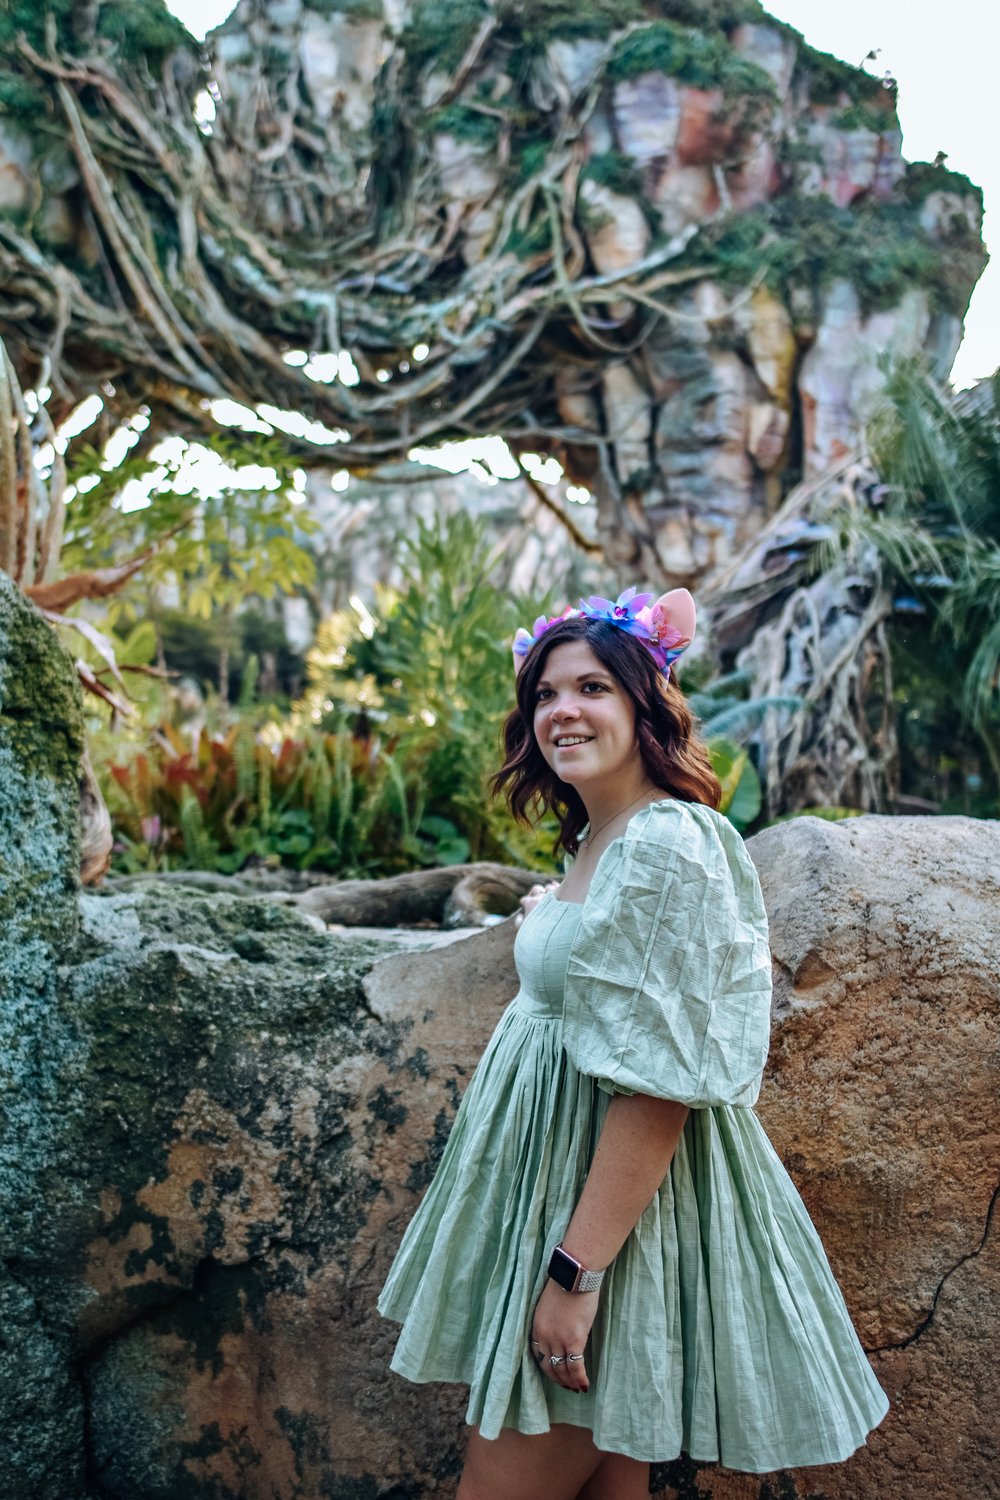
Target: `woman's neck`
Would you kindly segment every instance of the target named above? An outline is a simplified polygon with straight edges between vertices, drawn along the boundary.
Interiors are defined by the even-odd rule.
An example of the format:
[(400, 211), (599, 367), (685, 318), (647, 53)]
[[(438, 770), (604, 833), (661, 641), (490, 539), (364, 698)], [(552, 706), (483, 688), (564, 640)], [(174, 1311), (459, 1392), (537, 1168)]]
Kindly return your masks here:
[(620, 784), (581, 795), (588, 814), (589, 826), (586, 844), (581, 846), (589, 852), (604, 847), (622, 832), (624, 826), (634, 814), (644, 806), (662, 798), (668, 794), (644, 778), (641, 783), (630, 788)]

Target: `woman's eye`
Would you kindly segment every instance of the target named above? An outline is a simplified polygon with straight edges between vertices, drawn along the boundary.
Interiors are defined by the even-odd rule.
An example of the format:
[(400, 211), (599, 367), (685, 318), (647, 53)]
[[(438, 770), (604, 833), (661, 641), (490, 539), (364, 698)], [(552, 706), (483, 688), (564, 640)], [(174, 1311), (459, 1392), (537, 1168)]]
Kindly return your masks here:
[[(605, 684), (595, 681), (589, 681), (582, 685), (583, 689), (590, 687), (594, 687), (600, 692), (606, 691)], [(540, 689), (536, 691), (535, 698), (536, 703), (540, 702), (552, 690), (544, 689)]]

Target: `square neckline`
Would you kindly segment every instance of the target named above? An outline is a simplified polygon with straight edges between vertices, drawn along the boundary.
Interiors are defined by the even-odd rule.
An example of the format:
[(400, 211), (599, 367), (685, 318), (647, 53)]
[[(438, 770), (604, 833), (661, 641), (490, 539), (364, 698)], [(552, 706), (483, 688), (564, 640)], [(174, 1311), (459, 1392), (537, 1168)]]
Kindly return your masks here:
[[(583, 901), (574, 901), (570, 899), (559, 898), (553, 890), (546, 892), (557, 904), (582, 907), (586, 905), (587, 897), (589, 897), (590, 888), (600, 869), (603, 861), (616, 844), (623, 842), (626, 837), (632, 821), (650, 808), (658, 806), (665, 802), (675, 802), (682, 800), (670, 795), (646, 804), (630, 816), (622, 833), (614, 838), (606, 847), (599, 857), (587, 888), (587, 894)], [(590, 826), (588, 822), (586, 829)]]

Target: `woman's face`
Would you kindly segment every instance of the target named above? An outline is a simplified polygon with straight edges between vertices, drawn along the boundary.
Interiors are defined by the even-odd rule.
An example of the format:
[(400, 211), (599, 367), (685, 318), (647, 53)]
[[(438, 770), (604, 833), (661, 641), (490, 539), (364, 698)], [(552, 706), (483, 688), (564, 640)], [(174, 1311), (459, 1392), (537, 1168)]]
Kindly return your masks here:
[[(551, 648), (535, 690), (533, 729), (541, 754), (558, 777), (580, 790), (612, 784), (626, 772), (631, 779), (640, 755), (635, 733), (635, 709), (630, 695), (584, 641), (571, 641)], [(558, 740), (582, 738), (582, 743), (559, 745)]]

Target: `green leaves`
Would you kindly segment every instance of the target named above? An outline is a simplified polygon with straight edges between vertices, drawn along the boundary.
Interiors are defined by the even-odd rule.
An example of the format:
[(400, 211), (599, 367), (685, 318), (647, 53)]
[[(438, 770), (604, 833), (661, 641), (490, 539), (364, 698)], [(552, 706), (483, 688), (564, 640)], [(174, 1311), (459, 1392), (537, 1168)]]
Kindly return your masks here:
[(759, 814), (761, 806), (761, 783), (747, 750), (723, 738), (710, 740), (708, 747), (712, 767), (722, 786), (722, 800), (719, 811), (726, 815), (738, 830), (743, 831)]

